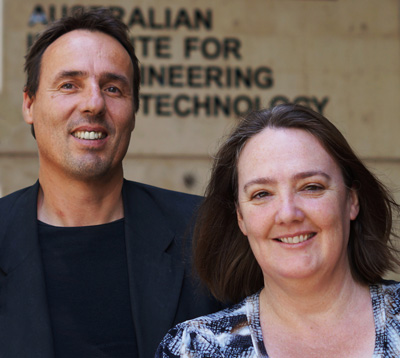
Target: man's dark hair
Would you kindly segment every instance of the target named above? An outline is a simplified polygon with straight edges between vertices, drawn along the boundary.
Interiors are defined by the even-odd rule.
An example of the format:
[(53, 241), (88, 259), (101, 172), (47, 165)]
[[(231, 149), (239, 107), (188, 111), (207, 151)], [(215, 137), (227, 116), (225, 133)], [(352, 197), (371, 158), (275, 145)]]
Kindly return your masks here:
[(106, 8), (102, 8), (86, 11), (80, 8), (70, 16), (62, 18), (52, 23), (42, 32), (39, 35), (29, 50), (25, 58), (25, 71), (27, 74), (27, 81), (24, 90), (30, 97), (35, 96), (39, 85), (42, 55), (48, 47), (61, 36), (71, 31), (78, 30), (98, 31), (106, 34), (116, 39), (127, 51), (131, 59), (133, 66), (133, 100), (136, 113), (139, 108), (140, 73), (138, 61), (134, 48), (129, 38), (128, 34), (129, 28), (121, 21), (113, 16), (112, 12)]
[(390, 239), (397, 237), (392, 227), (392, 213), (399, 214), (399, 206), (385, 187), (364, 165), (354, 152), (338, 129), (322, 115), (306, 107), (289, 104), (252, 112), (242, 120), (223, 144), (216, 155), (204, 201), (200, 209), (194, 232), (194, 260), (196, 269), (200, 277), (216, 298), (224, 301), (237, 302), (261, 289), (264, 284), (262, 272), (251, 250), (248, 240), (242, 233), (238, 225), (236, 212), (238, 196), (238, 182), (237, 165), (240, 154), (247, 141), (266, 128), (292, 128), (306, 131), (315, 137), (340, 167), (346, 187), (357, 191), (360, 209), (357, 218), (351, 222), (348, 249), (348, 257), (353, 277), (356, 281), (366, 284), (379, 283), (386, 271), (395, 269), (399, 262), (396, 249)]

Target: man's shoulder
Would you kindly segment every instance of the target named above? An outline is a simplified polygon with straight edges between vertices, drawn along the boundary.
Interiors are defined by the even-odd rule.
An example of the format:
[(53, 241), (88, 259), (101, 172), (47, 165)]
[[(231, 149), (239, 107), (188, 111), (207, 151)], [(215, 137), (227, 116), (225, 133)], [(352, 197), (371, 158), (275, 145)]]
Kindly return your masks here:
[(157, 203), (161, 203), (164, 205), (170, 206), (173, 208), (179, 208), (179, 205), (185, 205), (183, 206), (191, 205), (198, 206), (202, 200), (201, 196), (180, 192), (162, 188), (143, 183), (126, 180), (124, 182), (124, 186), (128, 194), (132, 193), (133, 196), (135, 191), (147, 196)]
[(151, 218), (151, 220), (163, 218), (164, 222), (175, 231), (179, 232), (186, 229), (188, 224), (193, 224), (199, 207), (201, 203), (202, 198), (199, 196), (165, 189), (146, 184), (124, 180), (123, 194), (124, 206), (126, 210), (126, 214), (134, 217)]
[(17, 217), (15, 216), (23, 215), (30, 211), (30, 207), (34, 209), (36, 204), (34, 201), (37, 195), (38, 182), (32, 186), (24, 188), (9, 194), (1, 198), (0, 199), (0, 227), (1, 229), (5, 228), (12, 218)]
[(7, 207), (5, 208), (10, 208), (10, 205), (13, 205), (13, 203), (17, 202), (20, 198), (25, 196), (26, 194), (31, 192), (31, 191), (35, 190), (36, 184), (33, 185), (25, 188), (20, 189), (5, 196), (0, 198), (0, 208)]

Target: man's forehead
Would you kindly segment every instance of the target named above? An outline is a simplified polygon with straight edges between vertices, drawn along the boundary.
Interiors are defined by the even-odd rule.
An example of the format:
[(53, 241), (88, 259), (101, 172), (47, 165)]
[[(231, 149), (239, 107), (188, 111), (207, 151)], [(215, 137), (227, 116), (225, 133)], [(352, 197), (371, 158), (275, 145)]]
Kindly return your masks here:
[(113, 54), (117, 54), (122, 57), (124, 53), (130, 58), (129, 54), (122, 44), (116, 39), (110, 35), (99, 31), (91, 31), (84, 29), (76, 29), (78, 30), (73, 30), (62, 35), (49, 45), (45, 51), (43, 57), (48, 56), (62, 52), (74, 52), (75, 57), (80, 54), (83, 56), (87, 56), (89, 51), (92, 47), (99, 55), (106, 56)]
[(115, 38), (102, 32), (96, 31), (82, 30), (80, 29), (71, 31), (63, 35), (53, 42), (46, 50), (43, 55), (42, 64), (46, 64), (45, 68), (51, 69), (52, 72), (56, 70), (59, 71), (61, 66), (63, 70), (76, 71), (85, 71), (85, 67), (95, 64), (98, 67), (111, 67), (106, 71), (113, 72), (112, 68), (121, 72), (125, 72), (129, 77), (133, 70), (133, 64), (128, 52)]

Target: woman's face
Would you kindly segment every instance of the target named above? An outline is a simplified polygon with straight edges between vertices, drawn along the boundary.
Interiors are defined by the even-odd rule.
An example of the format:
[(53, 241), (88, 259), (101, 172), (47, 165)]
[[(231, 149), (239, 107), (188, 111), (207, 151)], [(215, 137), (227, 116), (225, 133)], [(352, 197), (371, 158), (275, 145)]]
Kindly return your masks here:
[(359, 210), (357, 194), (352, 190), (346, 189), (340, 168), (315, 137), (305, 131), (298, 129), (278, 129), (266, 128), (247, 142), (240, 155), (238, 162), (238, 199), (237, 216), (240, 229), (248, 238), (252, 250), (263, 272), (265, 279), (322, 277), (327, 280), (334, 275), (351, 274), (347, 257), (347, 246), (350, 228), (350, 221), (355, 219)]

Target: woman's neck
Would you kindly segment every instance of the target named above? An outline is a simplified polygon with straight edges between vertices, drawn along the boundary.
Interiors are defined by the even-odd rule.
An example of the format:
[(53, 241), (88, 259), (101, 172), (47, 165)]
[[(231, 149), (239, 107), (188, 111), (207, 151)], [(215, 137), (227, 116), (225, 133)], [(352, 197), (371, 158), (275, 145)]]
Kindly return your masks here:
[(260, 295), (260, 310), (269, 316), (273, 315), (280, 320), (290, 322), (296, 320), (297, 316), (299, 321), (303, 322), (306, 317), (309, 319), (339, 318), (344, 313), (345, 308), (351, 309), (359, 304), (360, 295), (369, 297), (369, 290), (367, 286), (357, 283), (353, 278), (349, 270), (336, 278), (293, 280), (281, 280), (277, 281), (265, 279), (265, 286)]

